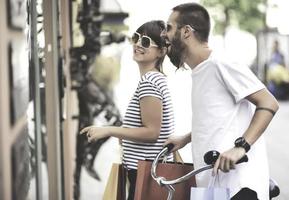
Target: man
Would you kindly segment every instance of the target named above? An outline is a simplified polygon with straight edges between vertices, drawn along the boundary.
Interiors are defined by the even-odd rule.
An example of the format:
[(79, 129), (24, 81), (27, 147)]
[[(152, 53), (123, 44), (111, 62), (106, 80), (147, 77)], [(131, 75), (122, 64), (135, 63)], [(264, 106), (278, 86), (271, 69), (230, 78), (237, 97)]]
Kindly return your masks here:
[(271, 57), (269, 63), (269, 68), (275, 65), (280, 65), (284, 67), (285, 67), (285, 61), (283, 53), (280, 51), (279, 44), (278, 40), (274, 40), (273, 47), (273, 49)]
[[(200, 5), (195, 3), (187, 3), (175, 7), (168, 20), (167, 29), (163, 34), (168, 45), (168, 55), (172, 63), (178, 68), (182, 67), (186, 63), (192, 70), (192, 132), (182, 136), (170, 138), (166, 143), (171, 143), (175, 144), (173, 151), (183, 147), (191, 141), (194, 166), (198, 168), (204, 165), (203, 156), (208, 150), (218, 150), (221, 154), (214, 166), (213, 173), (209, 172), (200, 173), (196, 178), (197, 184), (199, 186), (207, 187), (212, 174), (218, 176), (217, 187), (226, 187), (230, 189), (230, 197), (234, 200), (239, 199), (254, 200), (256, 199), (265, 200), (269, 199), (269, 183), (268, 166), (264, 139), (262, 135), (278, 108), (278, 104), (276, 100), (250, 70), (248, 67), (229, 64), (216, 57), (208, 45), (208, 40), (210, 29), (210, 18), (206, 9)], [(236, 165), (236, 162), (245, 155), (246, 153), (250, 161)]]

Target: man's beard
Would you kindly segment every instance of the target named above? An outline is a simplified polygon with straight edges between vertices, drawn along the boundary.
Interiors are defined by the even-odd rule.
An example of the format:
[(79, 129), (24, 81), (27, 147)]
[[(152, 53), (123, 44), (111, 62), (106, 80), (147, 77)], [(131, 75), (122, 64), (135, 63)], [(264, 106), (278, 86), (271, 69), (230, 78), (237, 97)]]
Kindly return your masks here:
[(172, 40), (170, 46), (170, 50), (167, 55), (170, 59), (171, 63), (179, 69), (179, 68), (184, 66), (184, 55), (186, 47), (184, 43), (180, 40), (180, 35), (181, 34), (177, 33), (176, 34)]

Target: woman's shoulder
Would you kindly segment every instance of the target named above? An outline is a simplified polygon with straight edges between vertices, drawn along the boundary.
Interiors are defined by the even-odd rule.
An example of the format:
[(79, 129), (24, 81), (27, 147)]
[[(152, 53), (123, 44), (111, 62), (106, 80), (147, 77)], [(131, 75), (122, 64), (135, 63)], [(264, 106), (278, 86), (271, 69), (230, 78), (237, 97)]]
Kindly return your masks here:
[(146, 73), (142, 76), (141, 81), (144, 81), (149, 82), (155, 84), (159, 84), (161, 82), (167, 81), (167, 78), (163, 73), (154, 71), (150, 71)]

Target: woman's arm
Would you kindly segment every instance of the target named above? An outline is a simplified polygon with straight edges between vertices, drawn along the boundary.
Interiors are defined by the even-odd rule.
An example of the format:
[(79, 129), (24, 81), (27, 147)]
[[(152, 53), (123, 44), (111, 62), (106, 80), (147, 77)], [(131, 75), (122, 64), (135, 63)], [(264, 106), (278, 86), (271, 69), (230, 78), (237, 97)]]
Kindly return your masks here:
[(140, 99), (141, 120), (144, 127), (134, 128), (112, 127), (113, 126), (103, 127), (90, 126), (81, 130), (80, 134), (86, 133), (89, 142), (97, 140), (105, 137), (112, 136), (121, 139), (125, 139), (138, 142), (155, 142), (159, 136), (161, 127), (162, 119), (162, 100), (156, 97), (146, 96)]

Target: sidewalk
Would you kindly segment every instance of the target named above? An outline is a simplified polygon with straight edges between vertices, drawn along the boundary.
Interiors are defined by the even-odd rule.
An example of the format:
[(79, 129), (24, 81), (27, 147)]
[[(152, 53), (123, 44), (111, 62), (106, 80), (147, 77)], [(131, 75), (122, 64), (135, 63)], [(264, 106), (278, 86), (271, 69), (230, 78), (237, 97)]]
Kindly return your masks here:
[(119, 144), (117, 139), (113, 138), (111, 138), (105, 143), (104, 143), (100, 149), (98, 154), (94, 163), (94, 167), (100, 175), (101, 181), (98, 181), (89, 176), (86, 171), (84, 167), (82, 168), (81, 181), (81, 195), (80, 200), (100, 200), (102, 199), (102, 195), (108, 178), (112, 163), (115, 162), (119, 162), (120, 160)]

